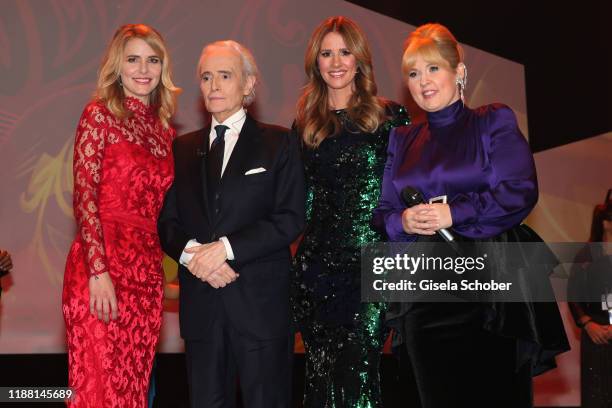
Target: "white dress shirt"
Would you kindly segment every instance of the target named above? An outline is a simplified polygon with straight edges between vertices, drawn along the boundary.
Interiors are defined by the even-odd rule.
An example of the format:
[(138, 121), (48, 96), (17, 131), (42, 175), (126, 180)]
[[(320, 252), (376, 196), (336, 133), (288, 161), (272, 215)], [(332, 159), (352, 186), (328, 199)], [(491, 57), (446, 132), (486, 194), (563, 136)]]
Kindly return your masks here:
[(239, 135), (246, 119), (246, 111), (242, 108), (220, 124), (213, 115), (209, 137), (209, 151), (217, 135), (215, 129), (216, 125), (224, 125), (228, 127), (224, 136), (225, 144), (221, 176), (223, 175), (225, 169), (229, 159), (238, 140)]
[[(216, 125), (224, 125), (228, 127), (225, 133), (224, 138), (225, 143), (223, 160), (221, 172), (221, 179), (227, 164), (239, 137), (239, 135), (246, 119), (246, 111), (242, 108), (221, 123), (218, 122), (213, 115), (212, 119), (209, 137), (209, 151), (217, 135), (215, 129)], [(234, 255), (231, 246), (227, 237), (223, 236), (218, 239), (224, 244), (226, 251), (228, 260), (234, 260)], [(186, 266), (194, 255), (183, 251), (180, 258), (180, 263)], [(185, 249), (201, 245), (197, 240), (192, 239), (186, 243)]]

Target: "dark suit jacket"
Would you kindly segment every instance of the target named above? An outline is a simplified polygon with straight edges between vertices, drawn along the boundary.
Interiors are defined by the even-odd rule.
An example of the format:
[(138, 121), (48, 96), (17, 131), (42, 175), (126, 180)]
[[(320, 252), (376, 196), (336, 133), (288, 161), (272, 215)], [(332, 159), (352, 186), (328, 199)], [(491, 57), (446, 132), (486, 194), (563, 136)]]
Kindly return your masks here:
[[(304, 174), (297, 141), (285, 128), (259, 123), (248, 115), (222, 177), (215, 206), (208, 203), (206, 179), (209, 127), (179, 137), (174, 141), (175, 180), (167, 194), (158, 225), (159, 234), (163, 250), (177, 262), (187, 242), (194, 237), (200, 244), (215, 241), (222, 236), (227, 236), (236, 259), (227, 263), (241, 276), (236, 281), (223, 288), (216, 289), (196, 278), (183, 266), (179, 264), (180, 300), (180, 327), (182, 337), (188, 340), (206, 339), (210, 334), (209, 329), (217, 314), (225, 313), (232, 325), (242, 334), (258, 339), (266, 339), (287, 336), (289, 320), (290, 243), (299, 235), (305, 224), (305, 197)], [(259, 174), (245, 175), (247, 171), (261, 167), (267, 170)]]

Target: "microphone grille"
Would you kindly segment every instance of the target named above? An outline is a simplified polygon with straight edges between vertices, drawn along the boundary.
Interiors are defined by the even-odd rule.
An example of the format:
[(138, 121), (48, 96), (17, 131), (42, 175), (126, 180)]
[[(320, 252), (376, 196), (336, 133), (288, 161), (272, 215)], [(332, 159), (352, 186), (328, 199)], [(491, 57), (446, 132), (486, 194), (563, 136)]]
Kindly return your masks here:
[(413, 187), (408, 186), (403, 189), (401, 193), (402, 199), (407, 206), (413, 206), (422, 203), (423, 199), (421, 193)]

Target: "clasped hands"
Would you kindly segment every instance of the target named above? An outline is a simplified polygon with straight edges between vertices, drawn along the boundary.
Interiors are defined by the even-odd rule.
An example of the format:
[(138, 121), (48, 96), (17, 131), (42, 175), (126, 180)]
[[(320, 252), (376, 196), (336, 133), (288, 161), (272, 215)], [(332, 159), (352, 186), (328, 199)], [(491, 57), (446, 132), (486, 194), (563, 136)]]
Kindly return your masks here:
[(216, 241), (211, 243), (195, 246), (185, 249), (185, 253), (193, 254), (192, 258), (187, 265), (187, 269), (195, 276), (204, 282), (208, 282), (213, 288), (221, 288), (235, 281), (239, 276), (227, 263), (227, 253), (223, 242)]
[(449, 228), (452, 224), (452, 218), (449, 205), (441, 203), (435, 203), (433, 204), (421, 204), (405, 209), (401, 216), (402, 226), (404, 231), (409, 234), (432, 235), (438, 230), (442, 228)]

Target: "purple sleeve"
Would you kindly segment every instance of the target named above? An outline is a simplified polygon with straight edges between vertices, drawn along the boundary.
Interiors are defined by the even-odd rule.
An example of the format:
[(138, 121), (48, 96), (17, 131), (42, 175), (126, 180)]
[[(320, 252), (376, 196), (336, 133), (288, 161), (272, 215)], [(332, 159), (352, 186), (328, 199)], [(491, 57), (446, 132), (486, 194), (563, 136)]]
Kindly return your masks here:
[(494, 105), (485, 117), (488, 123), (483, 124), (488, 127), (483, 138), (483, 147), (488, 152), (489, 164), (493, 174), (489, 181), (489, 189), (486, 191), (457, 194), (449, 204), (453, 223), (452, 229), (469, 238), (485, 238), (494, 236), (505, 231), (522, 222), (534, 207), (538, 198), (538, 190), (535, 166), (529, 146), (519, 129), (513, 111), (504, 105)]
[(383, 175), (381, 196), (379, 200), (377, 208), (373, 211), (373, 224), (378, 230), (385, 231), (389, 241), (395, 242), (410, 241), (416, 239), (416, 235), (410, 235), (404, 232), (401, 220), (401, 216), (406, 207), (402, 201), (400, 196), (393, 183), (394, 165), (394, 158), (398, 151), (398, 140), (401, 135), (396, 130), (402, 128), (395, 128), (390, 131), (387, 153), (387, 158)]

